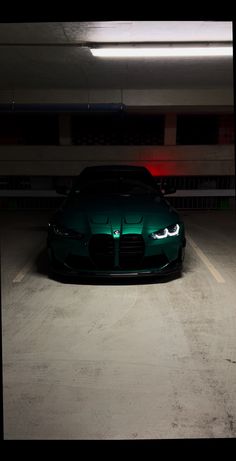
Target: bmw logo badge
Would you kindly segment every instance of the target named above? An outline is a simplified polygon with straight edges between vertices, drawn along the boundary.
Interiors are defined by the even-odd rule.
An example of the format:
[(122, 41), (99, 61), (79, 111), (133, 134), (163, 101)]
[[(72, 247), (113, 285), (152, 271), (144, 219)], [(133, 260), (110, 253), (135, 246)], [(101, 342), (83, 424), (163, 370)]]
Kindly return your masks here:
[(120, 237), (120, 231), (118, 230), (114, 230), (113, 232), (113, 236), (116, 238)]

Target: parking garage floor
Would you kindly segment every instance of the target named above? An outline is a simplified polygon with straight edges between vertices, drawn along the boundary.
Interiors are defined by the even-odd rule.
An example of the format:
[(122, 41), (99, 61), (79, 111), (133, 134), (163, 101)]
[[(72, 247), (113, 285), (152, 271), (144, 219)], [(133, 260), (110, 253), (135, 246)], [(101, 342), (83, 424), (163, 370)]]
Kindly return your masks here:
[(81, 283), (62, 283), (47, 278), (47, 262), (45, 248), (48, 211), (1, 211), (1, 229), (2, 332), (3, 352), (4, 427), (5, 439), (159, 439), (194, 438), (231, 438), (236, 436), (236, 217), (234, 211), (182, 211), (186, 225), (187, 239), (185, 266), (182, 277), (164, 282)]

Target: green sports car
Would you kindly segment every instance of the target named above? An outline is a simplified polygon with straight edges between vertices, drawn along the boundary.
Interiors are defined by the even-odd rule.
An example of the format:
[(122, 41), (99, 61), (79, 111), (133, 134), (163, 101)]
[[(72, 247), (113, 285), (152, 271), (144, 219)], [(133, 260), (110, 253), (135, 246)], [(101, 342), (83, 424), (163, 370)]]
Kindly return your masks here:
[[(185, 237), (184, 224), (177, 212), (167, 201), (164, 197), (164, 193), (170, 193), (176, 191), (168, 189), (163, 192), (155, 179), (145, 167), (120, 165), (94, 166), (85, 168), (75, 181), (60, 209), (53, 216), (48, 225), (48, 251), (50, 262), (51, 274), (97, 277), (128, 277), (180, 274), (184, 257)], [(59, 193), (67, 194), (64, 188), (60, 188)]]

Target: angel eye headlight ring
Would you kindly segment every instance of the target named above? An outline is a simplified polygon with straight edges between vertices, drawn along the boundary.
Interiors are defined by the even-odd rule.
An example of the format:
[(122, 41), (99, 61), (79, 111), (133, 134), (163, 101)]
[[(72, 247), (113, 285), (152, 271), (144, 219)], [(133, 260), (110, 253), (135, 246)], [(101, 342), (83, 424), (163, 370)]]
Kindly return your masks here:
[(154, 240), (158, 239), (162, 239), (167, 237), (170, 236), (170, 237), (175, 236), (179, 234), (180, 227), (179, 224), (175, 224), (173, 225), (167, 226), (166, 228), (156, 231), (150, 234), (150, 238), (154, 239)]

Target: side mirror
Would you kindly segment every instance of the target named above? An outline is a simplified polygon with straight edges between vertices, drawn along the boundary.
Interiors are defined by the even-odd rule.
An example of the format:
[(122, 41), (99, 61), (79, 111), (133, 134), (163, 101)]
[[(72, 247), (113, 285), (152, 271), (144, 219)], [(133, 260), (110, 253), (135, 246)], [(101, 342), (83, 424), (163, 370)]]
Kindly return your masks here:
[(59, 186), (56, 188), (56, 192), (59, 194), (67, 196), (68, 195), (70, 191), (67, 187), (68, 186)]

